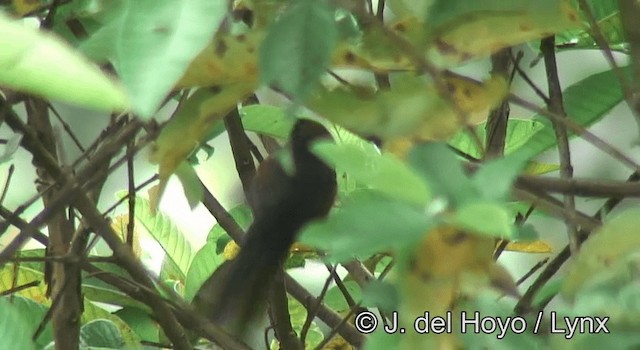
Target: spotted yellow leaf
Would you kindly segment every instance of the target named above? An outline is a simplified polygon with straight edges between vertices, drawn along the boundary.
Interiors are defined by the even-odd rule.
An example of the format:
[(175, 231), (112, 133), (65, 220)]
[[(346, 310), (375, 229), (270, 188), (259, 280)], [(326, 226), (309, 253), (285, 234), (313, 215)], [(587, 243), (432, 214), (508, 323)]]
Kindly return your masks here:
[[(161, 198), (169, 178), (177, 169), (180, 164), (196, 149), (209, 133), (214, 125), (224, 117), (256, 88), (253, 82), (226, 85), (219, 88), (202, 88), (191, 95), (176, 114), (164, 128), (151, 148), (150, 161), (159, 165), (159, 186), (157, 196), (157, 201)], [(153, 200), (152, 207), (156, 206), (157, 202)]]
[(500, 0), (479, 1), (459, 0), (437, 0), (429, 9), (427, 19), (428, 43), (427, 56), (431, 61), (445, 68), (457, 65), (472, 58), (485, 57), (503, 48), (545, 37), (554, 33), (580, 26), (578, 13), (569, 0), (541, 0), (537, 1), (521, 0), (504, 1)]

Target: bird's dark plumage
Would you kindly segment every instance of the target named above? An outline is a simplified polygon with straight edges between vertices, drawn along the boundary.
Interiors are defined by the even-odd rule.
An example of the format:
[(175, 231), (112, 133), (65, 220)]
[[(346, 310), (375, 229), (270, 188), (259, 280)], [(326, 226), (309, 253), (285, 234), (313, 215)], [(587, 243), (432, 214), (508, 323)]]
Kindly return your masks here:
[(244, 328), (264, 307), (273, 277), (287, 256), (290, 247), (302, 227), (313, 220), (326, 216), (334, 201), (337, 187), (335, 171), (314, 155), (309, 148), (313, 141), (331, 137), (326, 129), (317, 122), (302, 119), (297, 121), (291, 133), (290, 147), (294, 166), (292, 175), (286, 171), (275, 157), (266, 158), (259, 167), (248, 194), (248, 201), (253, 213), (254, 221), (248, 230), (238, 256), (222, 265), (204, 284), (194, 302), (199, 309), (207, 314), (214, 321), (226, 327), (234, 333), (244, 333)]

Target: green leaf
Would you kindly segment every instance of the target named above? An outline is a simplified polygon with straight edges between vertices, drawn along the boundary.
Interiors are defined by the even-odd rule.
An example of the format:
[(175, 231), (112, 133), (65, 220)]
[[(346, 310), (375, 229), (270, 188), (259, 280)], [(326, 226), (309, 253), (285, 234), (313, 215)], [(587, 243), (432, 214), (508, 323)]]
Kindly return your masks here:
[(122, 23), (116, 39), (116, 53), (115, 66), (123, 81), (131, 98), (133, 111), (146, 119), (152, 116), (168, 93), (185, 72), (189, 64), (206, 46), (211, 40), (227, 12), (227, 2), (222, 0), (191, 0), (183, 1), (161, 0), (131, 0), (126, 2)]
[(40, 32), (21, 23), (10, 19), (0, 13), (0, 46), (2, 50), (0, 54), (0, 85), (13, 89), (90, 108), (107, 111), (122, 111), (128, 108), (128, 100), (121, 86), (76, 52), (70, 47), (51, 34)]
[(104, 287), (93, 281), (84, 279), (82, 286), (82, 290), (86, 299), (94, 302), (98, 302), (110, 305), (124, 307), (129, 306), (144, 309), (149, 309), (146, 305), (132, 298), (114, 287)]
[[(623, 94), (619, 82), (612, 70), (602, 72), (592, 75), (570, 86), (563, 91), (564, 103), (565, 110), (568, 116), (575, 122), (585, 127), (589, 126), (602, 118), (605, 114), (623, 100)], [(546, 126), (538, 132), (522, 147), (518, 151), (528, 158), (533, 157), (555, 146), (556, 142), (555, 133), (549, 120), (543, 116), (537, 116), (533, 117)], [(631, 72), (630, 67), (624, 67), (622, 73), (628, 77)], [(572, 132), (570, 135), (575, 136)]]
[(300, 238), (301, 242), (318, 248), (327, 252), (333, 261), (344, 261), (357, 257), (366, 257), (374, 253), (391, 248), (412, 244), (419, 240), (430, 227), (431, 219), (425, 213), (406, 203), (388, 198), (371, 191), (362, 190), (354, 193), (346, 199), (342, 207), (330, 215), (326, 220), (310, 224), (303, 231)]
[(534, 161), (529, 161), (525, 167), (523, 172), (530, 175), (541, 175), (553, 172), (559, 170), (560, 165), (556, 163), (546, 163)]
[(183, 273), (174, 261), (167, 255), (165, 255), (161, 265), (159, 277), (161, 281), (165, 283), (173, 289), (180, 293), (179, 288), (176, 288), (176, 283), (180, 284), (184, 284), (185, 278), (186, 273)]
[(536, 306), (549, 299), (553, 297), (559, 293), (563, 283), (563, 278), (557, 278), (548, 282), (536, 293), (532, 303), (532, 305)]
[(170, 218), (161, 212), (158, 211), (154, 216), (152, 213), (147, 200), (140, 197), (136, 197), (135, 218), (149, 233), (160, 245), (170, 259), (178, 266), (182, 276), (181, 280), (184, 280), (184, 276), (188, 270), (194, 255), (192, 248), (185, 236), (176, 226)]
[(479, 202), (470, 202), (463, 205), (456, 211), (453, 221), (455, 225), (460, 226), (469, 230), (490, 236), (505, 239), (512, 239), (514, 235), (513, 219), (510, 211), (503, 206), (492, 202)]
[[(13, 306), (27, 323), (30, 329), (29, 334), (34, 334), (37, 327), (43, 320), (48, 310), (48, 307), (32, 300), (18, 295), (13, 295), (12, 297), (0, 298), (3, 300), (9, 300)], [(35, 341), (36, 345), (40, 347), (44, 347), (53, 340), (53, 329), (50, 322), (45, 325), (44, 329)], [(4, 313), (4, 308), (0, 307)]]
[(282, 108), (266, 105), (249, 105), (241, 108), (240, 113), (245, 130), (281, 139), (287, 139), (295, 123), (295, 119), (287, 116)]
[(344, 172), (368, 189), (375, 190), (392, 198), (403, 200), (420, 207), (424, 207), (429, 199), (429, 191), (423, 179), (401, 161), (390, 154), (382, 155), (372, 147), (361, 147), (354, 144), (323, 142), (314, 145), (313, 151), (329, 164), (334, 166), (340, 173)]
[(365, 306), (376, 307), (386, 311), (397, 309), (399, 304), (399, 296), (396, 287), (388, 283), (375, 280), (365, 286), (362, 304)]
[(116, 317), (117, 316), (127, 323), (140, 338), (142, 340), (154, 342), (159, 342), (159, 326), (151, 317), (148, 313), (137, 308), (131, 307), (126, 307), (115, 312)]
[[(300, 302), (290, 297), (288, 299), (288, 305), (292, 327), (297, 334), (299, 335), (307, 317), (307, 310)], [(324, 338), (324, 335), (318, 326), (315, 321), (312, 322), (306, 337), (304, 347), (306, 349), (316, 348)], [(281, 349), (281, 347), (275, 347), (272, 345), (271, 349)]]
[[(620, 13), (617, 2), (608, 0), (588, 0), (587, 3), (598, 25), (599, 29), (609, 46), (610, 50), (628, 52), (628, 46), (621, 23)], [(556, 35), (556, 42), (559, 48), (571, 50), (576, 49), (599, 49), (599, 47), (591, 35), (588, 27), (565, 31)], [(583, 22), (588, 23), (588, 19), (584, 11), (580, 11)]]
[[(105, 321), (115, 326), (120, 337), (125, 344), (117, 349), (140, 349), (140, 339), (130, 326), (117, 316), (99, 306), (85, 299), (84, 302), (84, 308), (81, 320), (81, 324), (85, 325), (95, 321)], [(83, 342), (82, 327), (81, 330), (81, 338), (80, 336), (81, 348), (84, 344)], [(92, 340), (100, 343), (100, 337)], [(96, 332), (102, 332), (99, 328)], [(96, 345), (89, 344), (89, 347)]]
[(519, 155), (508, 155), (504, 157), (488, 161), (483, 164), (480, 169), (476, 171), (472, 178), (472, 182), (482, 198), (486, 200), (507, 200), (510, 194), (513, 182), (520, 172), (526, 163), (526, 159)]
[(402, 334), (398, 333), (390, 333), (385, 332), (379, 324), (377, 330), (370, 335), (365, 345), (365, 350), (377, 350), (398, 349), (400, 342), (402, 338)]
[(125, 342), (119, 329), (114, 323), (108, 320), (94, 320), (81, 327), (80, 332), (80, 340), (81, 346), (88, 347), (97, 347), (117, 349), (124, 349), (125, 345)]
[(7, 349), (35, 349), (35, 345), (31, 337), (36, 326), (34, 324), (30, 324), (29, 314), (25, 314), (21, 308), (13, 303), (6, 297), (2, 297), (0, 300), (0, 308), (3, 312), (0, 312), (0, 348)]
[[(330, 308), (341, 315), (345, 315), (351, 309), (345, 298), (340, 288), (334, 286), (329, 289), (325, 295), (323, 302)], [(356, 302), (360, 300), (362, 292), (361, 289), (355, 281), (349, 280), (348, 281), (344, 281), (344, 285), (349, 294)]]
[(464, 173), (460, 163), (452, 151), (443, 143), (432, 143), (415, 146), (411, 151), (408, 157), (409, 162), (413, 168), (421, 174), (426, 180), (428, 185), (434, 196), (443, 196), (454, 206), (460, 205), (470, 197), (477, 195), (476, 190), (471, 182)]
[[(465, 333), (461, 333), (461, 338), (465, 349), (502, 349), (507, 350), (520, 348), (527, 349), (543, 349), (547, 348), (540, 337), (534, 334), (531, 330), (535, 321), (532, 319), (526, 319), (524, 325), (526, 328), (524, 332), (516, 333), (508, 326), (503, 338), (498, 338), (498, 331), (491, 333), (481, 331), (481, 329), (467, 328)], [(468, 300), (461, 301), (460, 309), (453, 312), (455, 318), (460, 318), (462, 311), (465, 311), (467, 319), (474, 317), (474, 313), (478, 313), (480, 318), (491, 318), (494, 320), (500, 319), (504, 323), (510, 316), (513, 321), (513, 315), (512, 306), (503, 299), (497, 300), (495, 295), (490, 293), (482, 293), (475, 298)], [(522, 322), (510, 323), (520, 326)]]
[(204, 189), (194, 169), (188, 162), (184, 161), (177, 168), (175, 173), (180, 181), (182, 185), (185, 196), (189, 204), (191, 209), (193, 209), (199, 204), (200, 204), (204, 196)]
[[(32, 249), (20, 250), (17, 257), (34, 258), (44, 258), (45, 254), (45, 248), (38, 248), (36, 249)], [(41, 273), (44, 271), (44, 267), (45, 265), (43, 261), (32, 261), (30, 262), (20, 262), (20, 267), (25, 268)]]
[(190, 267), (186, 278), (184, 296), (185, 300), (191, 301), (198, 291), (203, 283), (211, 276), (218, 266), (224, 262), (225, 260), (221, 253), (217, 251), (216, 241), (208, 241), (196, 254)]
[(268, 85), (274, 84), (298, 100), (302, 100), (308, 95), (328, 66), (338, 35), (338, 30), (333, 11), (322, 2), (311, 0), (297, 0), (286, 11), (270, 28), (260, 48), (259, 69), (261, 82)]
[(631, 280), (633, 274), (626, 273), (629, 258), (635, 254), (640, 247), (640, 237), (637, 233), (640, 226), (640, 208), (634, 207), (627, 210), (606, 221), (600, 229), (589, 236), (588, 240), (583, 243), (568, 272), (562, 288), (562, 295), (569, 300), (573, 299), (579, 291), (595, 283), (602, 283), (601, 279), (610, 276), (617, 271), (620, 276)]
[[(247, 204), (241, 204), (228, 211), (231, 216), (236, 222), (243, 230), (247, 230), (252, 221), (252, 215), (251, 210)], [(215, 242), (221, 237), (228, 234), (217, 222), (211, 229), (207, 237), (207, 242)]]
[[(544, 124), (538, 121), (527, 119), (516, 119), (512, 118), (508, 120), (505, 143), (505, 154), (510, 154), (525, 144), (534, 135), (545, 127)], [(481, 151), (477, 148), (475, 143), (467, 131), (462, 130), (449, 140), (449, 144), (460, 151), (478, 159), (482, 157)], [(475, 131), (480, 139), (486, 138), (486, 121), (475, 127)]]

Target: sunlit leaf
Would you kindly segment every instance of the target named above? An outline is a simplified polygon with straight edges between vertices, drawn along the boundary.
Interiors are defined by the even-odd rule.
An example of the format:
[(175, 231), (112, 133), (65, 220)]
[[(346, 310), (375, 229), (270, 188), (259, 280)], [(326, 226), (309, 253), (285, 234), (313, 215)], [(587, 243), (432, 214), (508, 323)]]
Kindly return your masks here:
[[(612, 70), (608, 70), (590, 76), (566, 88), (563, 92), (564, 107), (567, 114), (575, 122), (585, 127), (589, 126), (601, 119), (605, 114), (622, 101), (623, 96), (619, 81)], [(545, 127), (530, 138), (525, 145), (517, 150), (530, 158), (547, 150), (556, 144), (556, 139), (554, 130), (549, 120), (542, 116), (536, 116), (534, 120), (541, 122)], [(623, 74), (630, 74), (629, 68), (623, 68)], [(570, 136), (575, 136), (572, 132)]]
[(20, 267), (16, 270), (13, 264), (6, 264), (0, 271), (0, 291), (7, 291), (13, 288), (36, 282), (40, 283), (30, 288), (23, 289), (16, 293), (40, 303), (48, 303), (49, 301), (46, 295), (46, 286), (44, 283), (44, 275), (42, 270), (36, 270), (26, 267)]
[(553, 251), (552, 246), (544, 241), (539, 240), (529, 242), (527, 241), (520, 242), (516, 241), (512, 242), (509, 242), (505, 248), (505, 250), (509, 251), (527, 253), (550, 253)]
[(188, 270), (194, 254), (190, 244), (183, 232), (181, 232), (169, 217), (159, 211), (154, 215), (151, 211), (147, 200), (140, 197), (136, 197), (136, 205), (135, 216), (138, 223), (142, 225), (160, 245), (168, 257), (176, 263), (182, 274), (181, 279), (184, 280), (184, 276)]
[(371, 147), (366, 149), (353, 144), (337, 144), (332, 142), (328, 143), (317, 144), (314, 150), (326, 161), (337, 169), (346, 172), (347, 176), (352, 177), (366, 188), (372, 189), (394, 198), (405, 200), (409, 203), (419, 206), (424, 206), (429, 198), (429, 192), (423, 180), (411, 169), (391, 154), (381, 155)]
[(287, 116), (282, 108), (266, 105), (249, 105), (241, 108), (240, 112), (245, 130), (281, 139), (287, 139), (295, 123), (295, 119)]
[(189, 301), (192, 300), (206, 279), (210, 277), (217, 267), (225, 261), (224, 257), (217, 251), (216, 242), (214, 241), (208, 241), (196, 254), (186, 276), (184, 298)]
[(76, 53), (66, 44), (51, 34), (40, 32), (0, 14), (0, 76), (0, 85), (5, 87), (91, 108), (107, 111), (124, 111), (128, 106), (128, 100), (121, 86), (115, 81), (103, 73), (98, 68)]
[(116, 40), (116, 51), (115, 66), (125, 85), (131, 99), (134, 112), (145, 118), (151, 117), (169, 92), (185, 72), (191, 61), (204, 49), (219, 26), (227, 11), (227, 2), (222, 0), (190, 0), (186, 1), (154, 0), (127, 1), (126, 9), (123, 13), (122, 24)]
[(529, 161), (525, 167), (524, 166), (523, 172), (529, 175), (541, 175), (556, 171), (560, 169), (560, 165), (556, 163), (546, 163), (534, 161)]

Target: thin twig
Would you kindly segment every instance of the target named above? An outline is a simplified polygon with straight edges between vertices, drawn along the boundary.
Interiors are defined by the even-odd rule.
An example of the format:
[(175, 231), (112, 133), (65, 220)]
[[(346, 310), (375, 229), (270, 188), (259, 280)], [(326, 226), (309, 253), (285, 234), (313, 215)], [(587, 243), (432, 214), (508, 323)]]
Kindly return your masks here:
[(332, 266), (328, 266), (324, 265), (329, 269), (329, 275), (326, 279), (322, 289), (315, 304), (307, 306), (307, 315), (300, 332), (300, 339), (302, 344), (306, 344), (306, 338), (311, 325), (313, 320), (317, 314), (317, 310), (322, 301), (325, 297), (328, 290), (337, 267), (337, 265)]
[(12, 177), (14, 173), (15, 168), (14, 164), (11, 164), (8, 169), (7, 174), (7, 175), (0, 199), (0, 205), (2, 205), (3, 204), (7, 194)]
[[(507, 126), (509, 117), (510, 109), (508, 101), (503, 101), (499, 106), (492, 110), (489, 116), (485, 127), (486, 133), (485, 141), (486, 147), (486, 158), (494, 158), (503, 156), (506, 143)], [(492, 66), (492, 75), (499, 75), (506, 78), (510, 70), (510, 64), (511, 48), (506, 48), (491, 56)]]
[[(543, 53), (548, 85), (549, 96), (548, 109), (552, 112), (567, 118), (564, 109), (563, 97), (558, 75), (555, 54), (555, 37), (552, 36), (542, 39), (540, 48)], [(561, 179), (571, 179), (573, 176), (573, 169), (567, 131), (564, 125), (555, 121), (552, 121), (557, 141), (558, 150), (560, 161), (560, 175)], [(565, 221), (569, 243), (572, 254), (576, 254), (578, 250), (577, 228), (574, 223), (575, 209), (575, 197), (571, 194), (565, 194), (563, 197), (564, 206), (569, 216)]]
[(526, 273), (516, 281), (516, 285), (520, 285), (524, 282), (536, 272), (540, 269), (549, 261), (549, 257), (547, 257), (537, 263)]
[(81, 152), (85, 152), (86, 151), (77, 137), (67, 122), (62, 118), (58, 112), (53, 106), (52, 104), (48, 102), (47, 104), (49, 109), (60, 123), (65, 131), (72, 140), (76, 146)]
[(134, 238), (135, 208), (135, 204), (136, 190), (134, 182), (134, 160), (132, 150), (134, 143), (133, 139), (126, 145), (127, 167), (128, 191), (128, 216), (126, 241), (129, 245), (133, 247)]
[(619, 161), (633, 171), (640, 171), (640, 166), (634, 160), (627, 156), (622, 152), (574, 121), (568, 116), (567, 118), (539, 107), (511, 93), (508, 97), (510, 101), (518, 105), (548, 118), (549, 120), (557, 122), (564, 125), (568, 129), (606, 154)]
[(533, 90), (543, 101), (547, 105), (549, 101), (549, 97), (531, 80), (527, 73), (522, 70), (519, 64), (519, 60), (511, 54), (511, 58), (514, 64), (514, 68), (520, 76)]
[(40, 280), (36, 280), (17, 286), (13, 287), (4, 291), (0, 291), (0, 296), (5, 296), (13, 294), (27, 289), (39, 286), (41, 282)]

